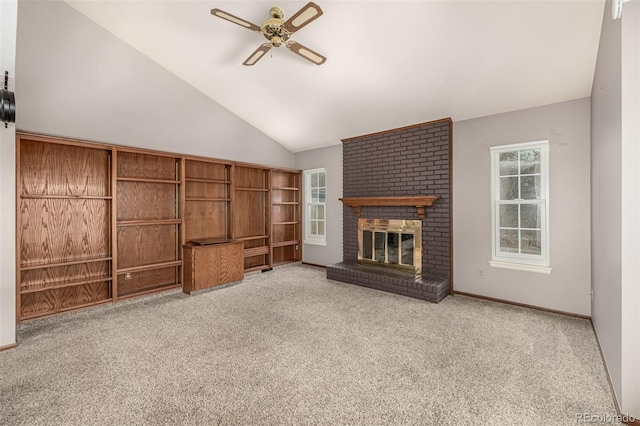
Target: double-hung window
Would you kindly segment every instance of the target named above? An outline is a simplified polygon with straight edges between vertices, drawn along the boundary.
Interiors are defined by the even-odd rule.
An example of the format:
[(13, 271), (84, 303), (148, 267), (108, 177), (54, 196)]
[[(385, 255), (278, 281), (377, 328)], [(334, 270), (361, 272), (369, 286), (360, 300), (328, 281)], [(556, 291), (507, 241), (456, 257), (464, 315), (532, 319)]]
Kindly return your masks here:
[(549, 273), (549, 239), (548, 214), (549, 210), (548, 195), (548, 153), (549, 149), (548, 141), (535, 142), (493, 147), (491, 149), (492, 199), (492, 266)]
[(315, 169), (313, 170), (308, 170), (304, 172), (305, 188), (305, 243), (309, 244), (326, 245), (326, 174), (325, 169)]

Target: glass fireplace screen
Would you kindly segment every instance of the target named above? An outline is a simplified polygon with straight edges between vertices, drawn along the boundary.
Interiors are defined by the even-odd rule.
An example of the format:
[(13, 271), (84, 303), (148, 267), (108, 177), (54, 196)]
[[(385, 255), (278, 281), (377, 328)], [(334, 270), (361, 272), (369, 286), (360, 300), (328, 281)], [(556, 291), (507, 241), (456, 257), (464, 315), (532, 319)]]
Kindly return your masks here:
[(358, 219), (358, 241), (359, 245), (358, 256), (359, 263), (372, 264), (410, 270), (420, 273), (422, 249), (421, 238), (421, 221), (404, 220)]

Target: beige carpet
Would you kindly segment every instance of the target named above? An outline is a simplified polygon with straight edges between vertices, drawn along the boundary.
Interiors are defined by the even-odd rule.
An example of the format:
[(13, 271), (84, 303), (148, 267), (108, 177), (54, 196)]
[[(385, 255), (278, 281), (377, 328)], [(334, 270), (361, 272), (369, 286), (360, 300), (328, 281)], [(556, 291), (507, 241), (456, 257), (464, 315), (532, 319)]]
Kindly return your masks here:
[(250, 273), (241, 284), (189, 296), (174, 291), (25, 323), (18, 326), (18, 348), (0, 353), (0, 424), (9, 425), (252, 424), (396, 424), (449, 425), (576, 425), (576, 413), (615, 414), (612, 398), (591, 325), (584, 320), (460, 296), (451, 296), (435, 304), (327, 280), (322, 269), (297, 264), (276, 268), (271, 273)]

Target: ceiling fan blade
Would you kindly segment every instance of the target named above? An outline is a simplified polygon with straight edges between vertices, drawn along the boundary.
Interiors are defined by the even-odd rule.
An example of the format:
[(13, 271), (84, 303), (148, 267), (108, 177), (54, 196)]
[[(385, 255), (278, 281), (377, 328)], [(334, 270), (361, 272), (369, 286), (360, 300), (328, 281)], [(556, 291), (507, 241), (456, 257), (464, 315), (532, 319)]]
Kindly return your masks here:
[(283, 28), (288, 32), (293, 33), (298, 30), (305, 26), (322, 15), (323, 13), (320, 7), (316, 3), (310, 2), (306, 5), (295, 14), (291, 17), (283, 24)]
[(318, 65), (322, 64), (326, 61), (326, 57), (325, 57), (310, 49), (304, 46), (299, 43), (291, 40), (287, 42), (286, 47), (293, 52), (314, 63)]
[(243, 65), (248, 66), (252, 66), (267, 53), (271, 48), (272, 47), (270, 43), (264, 43), (246, 59), (243, 63)]
[(231, 22), (249, 29), (253, 31), (260, 32), (262, 31), (261, 27), (230, 14), (219, 9), (216, 8), (211, 10), (211, 14), (220, 18), (227, 20)]

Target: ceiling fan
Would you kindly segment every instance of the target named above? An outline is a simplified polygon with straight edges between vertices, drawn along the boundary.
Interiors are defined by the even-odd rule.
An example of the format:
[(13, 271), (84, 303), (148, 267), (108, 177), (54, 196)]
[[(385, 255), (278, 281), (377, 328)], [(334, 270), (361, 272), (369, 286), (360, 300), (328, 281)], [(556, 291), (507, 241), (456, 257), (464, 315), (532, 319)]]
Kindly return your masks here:
[(211, 14), (218, 17), (229, 21), (264, 35), (270, 41), (263, 44), (244, 61), (243, 65), (248, 66), (252, 66), (268, 52), (273, 47), (278, 47), (284, 44), (289, 50), (314, 63), (320, 65), (327, 61), (325, 57), (295, 41), (290, 39), (291, 35), (316, 19), (323, 14), (321, 8), (313, 2), (309, 2), (288, 20), (284, 21), (284, 11), (278, 7), (272, 7), (270, 10), (271, 18), (266, 20), (261, 27), (216, 8), (211, 10)]

